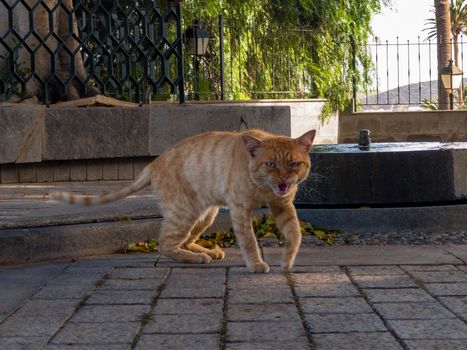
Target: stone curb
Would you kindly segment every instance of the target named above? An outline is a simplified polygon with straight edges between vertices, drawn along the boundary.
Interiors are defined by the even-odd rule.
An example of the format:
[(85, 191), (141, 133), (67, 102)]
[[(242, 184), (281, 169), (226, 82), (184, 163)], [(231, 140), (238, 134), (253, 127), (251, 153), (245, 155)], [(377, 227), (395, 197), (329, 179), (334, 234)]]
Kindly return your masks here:
[[(76, 258), (85, 256), (111, 254), (123, 251), (129, 242), (138, 242), (158, 237), (162, 219), (161, 217), (145, 217), (124, 221), (118, 221), (75, 223), (71, 218), (69, 223), (65, 221), (57, 225), (17, 228), (0, 230), (0, 264), (18, 264), (46, 260), (69, 258)], [(228, 214), (220, 214), (213, 225), (211, 230), (228, 230), (230, 226), (230, 220)]]
[[(151, 216), (134, 218), (127, 221), (115, 221), (111, 219), (104, 222), (74, 222), (73, 218), (54, 225), (34, 226), (6, 229), (0, 230), (0, 264), (17, 264), (36, 261), (66, 258), (75, 258), (84, 256), (110, 254), (122, 251), (128, 243), (157, 238), (163, 218)], [(467, 226), (467, 205), (401, 208), (368, 208), (346, 209), (297, 209), (298, 215), (300, 219), (311, 222), (316, 226), (331, 229), (338, 229), (344, 232), (425, 232), (457, 230), (464, 230)], [(229, 214), (222, 211), (209, 231), (224, 230), (229, 230), (231, 226)], [(258, 211), (257, 214), (265, 213), (267, 211)]]
[(308, 221), (319, 227), (323, 227), (329, 229), (337, 229), (348, 232), (356, 231), (361, 233), (376, 232), (430, 232), (439, 231), (466, 230), (467, 226), (467, 204), (457, 205), (414, 207), (386, 208), (366, 208), (344, 209), (296, 209), (300, 219)]

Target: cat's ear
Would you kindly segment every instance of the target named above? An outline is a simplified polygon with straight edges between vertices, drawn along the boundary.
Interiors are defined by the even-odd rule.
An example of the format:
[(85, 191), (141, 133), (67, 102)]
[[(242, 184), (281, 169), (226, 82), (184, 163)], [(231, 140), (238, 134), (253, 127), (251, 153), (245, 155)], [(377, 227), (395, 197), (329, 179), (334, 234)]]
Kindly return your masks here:
[(262, 143), (261, 141), (251, 136), (245, 135), (243, 136), (243, 140), (249, 153), (250, 153), (252, 157), (255, 157), (257, 154), (259, 148), (261, 147)]
[(295, 140), (302, 146), (302, 149), (307, 153), (309, 153), (311, 149), (312, 145), (314, 139), (316, 134), (316, 130), (310, 130)]

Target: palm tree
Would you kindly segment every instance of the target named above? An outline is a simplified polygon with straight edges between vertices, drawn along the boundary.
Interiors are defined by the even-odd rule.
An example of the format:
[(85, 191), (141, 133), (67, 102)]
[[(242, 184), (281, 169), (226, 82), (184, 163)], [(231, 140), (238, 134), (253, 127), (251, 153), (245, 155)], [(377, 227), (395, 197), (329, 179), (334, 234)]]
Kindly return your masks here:
[(443, 86), (441, 79), (441, 72), (449, 66), (449, 61), (452, 57), (451, 46), (451, 31), (450, 8), (449, 0), (434, 0), (436, 19), (438, 58), (438, 85), (439, 107), (440, 110), (447, 110), (449, 107), (449, 93)]
[[(463, 0), (450, 0), (450, 9), (451, 31), (453, 44), (454, 54), (454, 64), (458, 67), (460, 66), (459, 53), (459, 46), (458, 44), (460, 35), (467, 32), (467, 3)], [(437, 26), (436, 17), (425, 20), (427, 26), (424, 30), (428, 31), (427, 39), (434, 39), (437, 35)], [(462, 94), (459, 94), (458, 101), (461, 106), (463, 103), (463, 98)], [(431, 11), (435, 13), (435, 8)]]

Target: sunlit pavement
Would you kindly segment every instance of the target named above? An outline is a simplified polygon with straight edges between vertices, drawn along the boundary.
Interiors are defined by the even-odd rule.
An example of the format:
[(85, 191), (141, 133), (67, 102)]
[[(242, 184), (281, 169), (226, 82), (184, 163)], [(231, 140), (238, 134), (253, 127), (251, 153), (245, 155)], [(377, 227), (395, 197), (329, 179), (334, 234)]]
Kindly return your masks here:
[(264, 258), (272, 267), (269, 274), (250, 274), (245, 270), (238, 248), (226, 249), (226, 260), (204, 265), (179, 264), (156, 254), (115, 255), (85, 258), (74, 261), (57, 261), (16, 266), (0, 266), (0, 349), (292, 349), (464, 349), (467, 339), (467, 245), (446, 245), (442, 246), (423, 246), (351, 247), (341, 246), (302, 248), (292, 273), (284, 273), (279, 266), (281, 248), (264, 248)]

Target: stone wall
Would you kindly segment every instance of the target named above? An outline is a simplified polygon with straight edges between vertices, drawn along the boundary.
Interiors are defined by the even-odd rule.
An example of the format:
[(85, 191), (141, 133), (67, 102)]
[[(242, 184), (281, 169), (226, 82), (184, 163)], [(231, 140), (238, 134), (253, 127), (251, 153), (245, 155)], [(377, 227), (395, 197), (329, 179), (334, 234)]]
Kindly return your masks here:
[(171, 145), (189, 136), (211, 130), (222, 130), (231, 131), (249, 128), (260, 128), (273, 133), (294, 136), (313, 128), (318, 128), (316, 143), (337, 143), (337, 115), (332, 123), (320, 124), (319, 115), (324, 104), (324, 100), (301, 100), (276, 103), (271, 101), (205, 104), (201, 103), (189, 104), (157, 104), (134, 108), (97, 107), (77, 108), (48, 108), (41, 106), (28, 106), (0, 107), (0, 183), (68, 181), (111, 180), (124, 180), (133, 179), (144, 166)]
[(155, 157), (132, 157), (128, 158), (95, 159), (81, 160), (46, 161), (34, 163), (14, 163), (0, 164), (0, 184), (17, 183), (34, 183), (78, 181), (95, 181), (102, 180), (106, 181), (119, 180), (131, 180), (135, 178), (144, 167), (152, 161)]
[(467, 141), (467, 111), (427, 111), (418, 112), (367, 112), (341, 115), (339, 119), (339, 143), (357, 143), (360, 129), (370, 129), (372, 141), (381, 142), (393, 142), (433, 141), (446, 142)]

